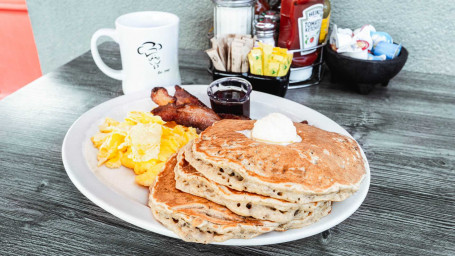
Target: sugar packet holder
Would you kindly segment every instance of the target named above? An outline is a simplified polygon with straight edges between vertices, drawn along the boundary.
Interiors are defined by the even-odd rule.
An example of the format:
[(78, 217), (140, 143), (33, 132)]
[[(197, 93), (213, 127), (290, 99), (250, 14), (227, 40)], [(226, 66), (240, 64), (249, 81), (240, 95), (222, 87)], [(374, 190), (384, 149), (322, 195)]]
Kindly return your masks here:
[(210, 40), (212, 45), (211, 49), (206, 50), (206, 52), (209, 57), (211, 61), (213, 66), (218, 70), (222, 71), (235, 72), (247, 72), (249, 68), (248, 69), (248, 64), (247, 55), (253, 46), (255, 39), (249, 35), (230, 34), (220, 37), (215, 37)]

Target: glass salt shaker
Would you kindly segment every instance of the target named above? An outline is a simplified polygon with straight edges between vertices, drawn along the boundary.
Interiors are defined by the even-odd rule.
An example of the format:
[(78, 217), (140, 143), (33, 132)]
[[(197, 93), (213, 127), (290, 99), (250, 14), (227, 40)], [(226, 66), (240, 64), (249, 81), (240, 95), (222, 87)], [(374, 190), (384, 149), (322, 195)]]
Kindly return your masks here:
[(271, 20), (265, 19), (264, 20), (258, 21), (255, 25), (255, 33), (258, 40), (263, 43), (266, 44), (275, 46), (275, 27), (276, 25)]
[(266, 19), (270, 19), (275, 25), (275, 41), (279, 40), (278, 39), (279, 30), (280, 24), (280, 13), (273, 10), (269, 10), (265, 12), (264, 11), (263, 17)]
[(215, 36), (218, 36), (228, 34), (233, 34), (252, 35), (252, 29), (254, 16), (254, 12), (255, 0), (211, 0), (214, 4), (214, 32)]

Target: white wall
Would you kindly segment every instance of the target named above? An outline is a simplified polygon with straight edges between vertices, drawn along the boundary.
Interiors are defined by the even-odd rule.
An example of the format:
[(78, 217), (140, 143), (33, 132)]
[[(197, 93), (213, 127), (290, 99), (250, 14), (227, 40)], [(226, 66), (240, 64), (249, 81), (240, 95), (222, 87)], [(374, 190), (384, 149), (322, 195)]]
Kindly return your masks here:
[(115, 19), (122, 14), (138, 11), (164, 11), (174, 13), (180, 17), (180, 38), (179, 47), (184, 48), (205, 49), (208, 45), (207, 34), (212, 24), (212, 4), (210, 0), (196, 1), (186, 1), (182, 0), (176, 1), (146, 0), (29, 0), (27, 4), (43, 73), (51, 71), (90, 49), (90, 40), (93, 33), (101, 27), (114, 28)]
[[(114, 19), (122, 14), (135, 11), (152, 10), (172, 12), (179, 16), (181, 20), (180, 33), (180, 47), (188, 49), (206, 49), (208, 45), (207, 35), (212, 25), (213, 9), (211, 0), (170, 0), (166, 1), (152, 0), (27, 0), (28, 7), (43, 73), (48, 72), (89, 50), (91, 35), (98, 29), (104, 27), (114, 27)], [(356, 28), (368, 23), (374, 25), (377, 30), (385, 31), (391, 34), (395, 41), (403, 43), (410, 53), (405, 69), (412, 71), (455, 75), (455, 15), (455, 0), (428, 0), (424, 1), (406, 0), (397, 1), (393, 0), (370, 1), (360, 0), (332, 0), (332, 22), (342, 27)]]

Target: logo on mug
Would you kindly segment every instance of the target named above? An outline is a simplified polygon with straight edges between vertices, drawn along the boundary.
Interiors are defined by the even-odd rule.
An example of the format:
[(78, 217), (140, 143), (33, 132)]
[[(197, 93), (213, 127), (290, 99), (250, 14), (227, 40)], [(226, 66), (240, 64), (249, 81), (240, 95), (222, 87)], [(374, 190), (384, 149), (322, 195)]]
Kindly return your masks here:
[(160, 62), (161, 64), (161, 59), (159, 53), (159, 51), (162, 49), (162, 45), (158, 43), (152, 42), (148, 41), (150, 42), (144, 42), (137, 50), (138, 54), (143, 55), (146, 57), (150, 65), (155, 69), (159, 68)]

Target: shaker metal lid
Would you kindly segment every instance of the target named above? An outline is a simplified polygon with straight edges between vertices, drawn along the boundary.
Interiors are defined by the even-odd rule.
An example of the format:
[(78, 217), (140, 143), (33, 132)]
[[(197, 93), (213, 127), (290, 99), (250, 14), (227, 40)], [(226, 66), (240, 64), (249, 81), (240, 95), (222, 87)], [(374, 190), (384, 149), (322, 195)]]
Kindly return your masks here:
[(260, 21), (255, 24), (255, 26), (256, 30), (261, 31), (268, 31), (275, 30), (275, 24), (270, 22), (266, 22)]
[(275, 22), (279, 22), (280, 18), (280, 14), (273, 10), (269, 10), (262, 12), (259, 16), (259, 18), (265, 19), (269, 19)]
[(213, 3), (218, 6), (229, 7), (247, 7), (254, 6), (256, 0), (212, 0)]

